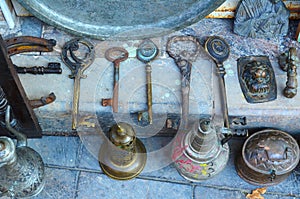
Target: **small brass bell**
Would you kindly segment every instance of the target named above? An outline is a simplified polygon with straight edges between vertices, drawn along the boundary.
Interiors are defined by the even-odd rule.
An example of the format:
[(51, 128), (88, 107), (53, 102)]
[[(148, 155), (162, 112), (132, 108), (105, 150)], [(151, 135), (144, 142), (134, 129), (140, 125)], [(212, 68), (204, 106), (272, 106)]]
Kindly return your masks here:
[(176, 138), (173, 147), (172, 155), (172, 159), (174, 163), (176, 168), (181, 175), (188, 180), (193, 181), (199, 181), (208, 179), (214, 176), (223, 170), (225, 167), (229, 158), (229, 147), (227, 143), (222, 145), (221, 140), (225, 137), (221, 134), (217, 134), (215, 128), (211, 123), (210, 119), (204, 118), (206, 119), (200, 119), (199, 122), (195, 123), (189, 132), (183, 134), (179, 134)]
[(131, 179), (139, 175), (145, 166), (147, 157), (146, 150), (142, 142), (137, 138), (133, 127), (126, 123), (121, 122), (111, 127), (109, 134), (109, 139), (101, 146), (99, 156), (99, 162), (102, 169), (105, 174), (114, 179), (121, 180), (126, 180)]

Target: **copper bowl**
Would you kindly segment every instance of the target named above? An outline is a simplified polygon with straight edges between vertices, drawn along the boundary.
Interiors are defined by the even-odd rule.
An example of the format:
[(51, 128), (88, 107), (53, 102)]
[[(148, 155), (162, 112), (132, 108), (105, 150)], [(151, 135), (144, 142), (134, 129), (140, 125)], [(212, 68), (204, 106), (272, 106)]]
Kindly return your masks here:
[(292, 171), (297, 165), (299, 161), (299, 147), (296, 140), (292, 136), (285, 132), (278, 130), (269, 129), (257, 132), (250, 136), (245, 142), (242, 149), (242, 154), (236, 158), (236, 169), (239, 176), (243, 179), (249, 183), (256, 185), (272, 186), (281, 182), (287, 178)]

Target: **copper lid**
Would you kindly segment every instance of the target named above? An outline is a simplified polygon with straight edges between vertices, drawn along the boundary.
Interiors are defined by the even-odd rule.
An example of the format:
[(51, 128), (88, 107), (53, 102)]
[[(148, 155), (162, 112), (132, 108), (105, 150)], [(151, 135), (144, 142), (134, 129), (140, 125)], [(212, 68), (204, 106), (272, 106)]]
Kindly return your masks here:
[(274, 171), (277, 175), (282, 175), (291, 172), (297, 165), (299, 161), (299, 147), (295, 139), (291, 136), (283, 131), (269, 129), (267, 130), (259, 131), (249, 137), (245, 142), (243, 146), (242, 152), (242, 156), (247, 166), (253, 170), (260, 173), (265, 174), (269, 174)]

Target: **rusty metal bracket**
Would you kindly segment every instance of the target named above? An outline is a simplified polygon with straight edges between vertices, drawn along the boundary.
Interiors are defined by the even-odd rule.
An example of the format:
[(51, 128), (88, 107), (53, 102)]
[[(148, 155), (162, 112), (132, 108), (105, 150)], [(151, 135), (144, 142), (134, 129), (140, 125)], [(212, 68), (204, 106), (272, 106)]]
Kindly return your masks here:
[(56, 41), (53, 39), (45, 39), (36, 37), (28, 36), (19, 36), (21, 37), (16, 37), (8, 39), (7, 38), (4, 42), (7, 49), (7, 54), (10, 56), (21, 53), (28, 52), (49, 52), (53, 51), (53, 47), (56, 45)]
[(53, 102), (56, 100), (56, 97), (54, 93), (53, 92), (51, 93), (47, 96), (45, 97), (46, 96), (39, 98), (41, 99), (30, 100), (30, 104), (33, 109), (43, 106), (44, 106)]

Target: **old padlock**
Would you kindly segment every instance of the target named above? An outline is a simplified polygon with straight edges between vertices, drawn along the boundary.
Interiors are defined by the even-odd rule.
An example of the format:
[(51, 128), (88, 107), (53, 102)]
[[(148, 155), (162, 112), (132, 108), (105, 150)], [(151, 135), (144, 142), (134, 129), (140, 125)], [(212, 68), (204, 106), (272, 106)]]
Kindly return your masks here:
[(10, 106), (8, 105), (6, 110), (5, 121), (6, 128), (17, 138), (16, 146), (10, 137), (0, 136), (0, 196), (7, 196), (13, 198), (33, 197), (41, 192), (44, 186), (44, 165), (43, 161), (41, 157), (36, 151), (31, 148), (27, 146), (27, 137), (23, 134), (19, 132), (11, 126), (10, 121)]

